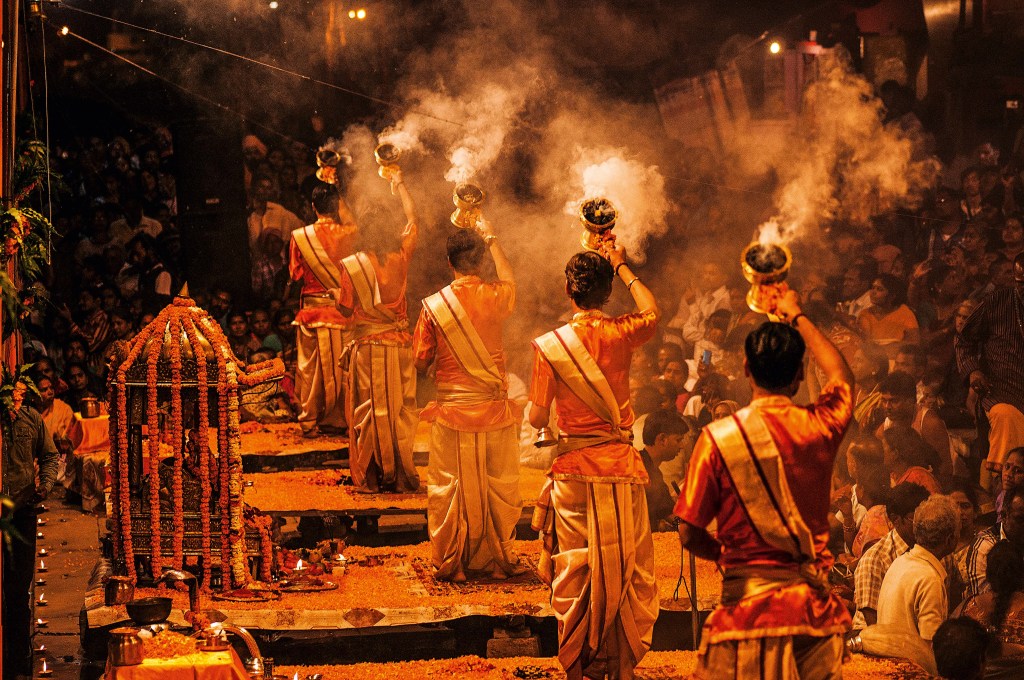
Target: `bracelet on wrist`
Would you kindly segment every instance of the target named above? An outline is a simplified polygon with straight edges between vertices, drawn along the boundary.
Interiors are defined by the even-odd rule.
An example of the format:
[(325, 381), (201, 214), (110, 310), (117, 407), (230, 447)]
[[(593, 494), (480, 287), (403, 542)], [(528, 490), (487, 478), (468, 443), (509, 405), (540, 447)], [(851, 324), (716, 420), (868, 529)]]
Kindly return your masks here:
[(627, 262), (620, 262), (619, 264), (615, 266), (614, 271), (615, 275), (619, 275), (619, 271), (621, 267), (627, 266)]
[(791, 326), (796, 327), (797, 323), (800, 318), (806, 318), (805, 314), (801, 312), (794, 316), (789, 322)]
[(496, 242), (498, 237), (493, 234), (489, 234), (484, 236), (483, 240), (486, 246), (489, 246)]
[(626, 283), (627, 290), (631, 289), (632, 285), (639, 281), (641, 279), (638, 277), (634, 277), (627, 285)]

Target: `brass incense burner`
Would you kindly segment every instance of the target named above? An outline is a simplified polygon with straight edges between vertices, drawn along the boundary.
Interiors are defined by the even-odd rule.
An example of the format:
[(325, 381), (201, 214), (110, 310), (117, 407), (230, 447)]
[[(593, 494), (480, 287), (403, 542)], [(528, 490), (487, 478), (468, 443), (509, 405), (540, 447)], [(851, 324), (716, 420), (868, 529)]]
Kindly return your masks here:
[(334, 149), (326, 146), (318, 149), (316, 156), (316, 160), (318, 168), (315, 174), (320, 181), (330, 184), (338, 184), (338, 166), (341, 162), (343, 157), (341, 153)]
[(374, 149), (374, 157), (379, 166), (378, 173), (381, 178), (391, 181), (393, 172), (398, 169), (398, 162), (401, 156), (401, 150), (395, 145), (391, 143), (381, 143)]
[(449, 219), (456, 228), (466, 229), (474, 229), (481, 216), (481, 207), (485, 197), (484, 191), (472, 183), (460, 183), (456, 187), (453, 194), (453, 202), (456, 208)]
[(740, 261), (744, 278), (752, 285), (745, 298), (750, 309), (757, 313), (767, 314), (771, 306), (771, 298), (778, 293), (769, 287), (784, 281), (788, 275), (792, 262), (792, 254), (788, 247), (780, 243), (765, 244), (754, 241), (743, 250)]
[(580, 207), (579, 217), (584, 227), (581, 237), (581, 244), (586, 250), (598, 251), (604, 241), (608, 240), (617, 218), (617, 211), (613, 204), (606, 198), (593, 198), (583, 202)]

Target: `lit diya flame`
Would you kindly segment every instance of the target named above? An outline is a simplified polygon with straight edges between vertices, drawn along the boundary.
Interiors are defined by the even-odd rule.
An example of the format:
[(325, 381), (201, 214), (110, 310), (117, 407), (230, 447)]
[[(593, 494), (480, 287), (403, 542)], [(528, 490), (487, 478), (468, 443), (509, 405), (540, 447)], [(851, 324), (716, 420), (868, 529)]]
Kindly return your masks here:
[(41, 548), (39, 551), (39, 555), (42, 556), (46, 556), (48, 553), (46, 549), (47, 548)]
[(47, 626), (49, 621), (39, 618), (36, 619), (36, 624), (37, 628), (42, 628)]
[(47, 567), (45, 566), (45, 562), (41, 559), (39, 564), (38, 571), (38, 572), (42, 573), (47, 571)]
[(52, 674), (52, 670), (48, 668), (45, 658), (42, 663), (42, 667), (39, 673), (39, 677), (47, 677)]
[(299, 559), (296, 564), (294, 568), (294, 570), (298, 571), (302, 570), (306, 568), (304, 564), (303, 563), (302, 559)]
[(45, 644), (41, 644), (38, 648), (35, 649), (36, 653), (44, 653), (46, 649), (46, 648)]
[(47, 602), (45, 598), (45, 593), (41, 593), (39, 596), (37, 603), (38, 606), (46, 606)]

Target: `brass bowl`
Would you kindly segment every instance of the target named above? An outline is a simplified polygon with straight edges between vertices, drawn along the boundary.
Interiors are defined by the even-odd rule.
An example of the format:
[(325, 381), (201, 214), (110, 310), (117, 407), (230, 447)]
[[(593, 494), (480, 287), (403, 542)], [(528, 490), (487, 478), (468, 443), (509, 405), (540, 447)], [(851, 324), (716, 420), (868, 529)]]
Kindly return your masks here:
[(748, 307), (756, 313), (767, 314), (769, 291), (762, 287), (780, 283), (787, 278), (792, 262), (792, 253), (786, 245), (779, 243), (763, 244), (755, 241), (749, 244), (742, 252), (740, 262), (744, 278), (752, 285), (746, 296)]
[(148, 597), (129, 601), (125, 606), (128, 614), (132, 621), (139, 625), (145, 625), (159, 623), (165, 621), (170, 614), (173, 600), (168, 597)]

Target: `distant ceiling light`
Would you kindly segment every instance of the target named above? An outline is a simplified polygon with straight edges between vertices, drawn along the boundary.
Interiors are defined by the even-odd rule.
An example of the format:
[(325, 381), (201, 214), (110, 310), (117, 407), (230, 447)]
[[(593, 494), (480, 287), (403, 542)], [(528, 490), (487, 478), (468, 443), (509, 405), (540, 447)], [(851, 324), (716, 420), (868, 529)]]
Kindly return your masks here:
[(269, 7), (272, 9), (276, 9), (279, 7), (279, 3), (275, 0), (271, 0), (269, 3)]
[(769, 45), (769, 50), (771, 54), (779, 54), (781, 50), (781, 45), (778, 41), (774, 41)]
[(351, 19), (355, 19), (356, 17), (356, 13), (354, 10), (350, 10), (348, 13), (349, 18)]
[(359, 9), (356, 13), (356, 17), (360, 20), (362, 20), (366, 18), (366, 10), (364, 9)]
[(70, 30), (68, 26), (63, 26), (60, 30), (61, 35), (65, 36), (69, 34)]

